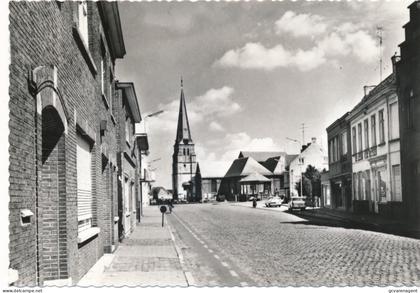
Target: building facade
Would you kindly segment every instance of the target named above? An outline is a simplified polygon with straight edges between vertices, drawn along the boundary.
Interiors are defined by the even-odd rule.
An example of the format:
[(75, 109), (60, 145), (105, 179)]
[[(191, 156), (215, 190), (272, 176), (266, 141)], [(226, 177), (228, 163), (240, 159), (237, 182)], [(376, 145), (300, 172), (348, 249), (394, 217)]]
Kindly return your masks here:
[(399, 133), (398, 97), (396, 92), (395, 73), (394, 72), (366, 95), (362, 100), (349, 114), (347, 118), (350, 124), (351, 134), (354, 211), (378, 213), (396, 217), (401, 216), (402, 212), (401, 170)]
[(193, 193), (194, 179), (196, 173), (197, 163), (194, 145), (191, 134), (187, 112), (182, 79), (181, 81), (181, 91), (179, 111), (176, 138), (174, 148), (172, 167), (172, 179), (173, 199), (195, 201), (197, 200), (195, 193)]
[(328, 168), (328, 157), (323, 148), (317, 143), (316, 138), (312, 138), (310, 143), (302, 147), (300, 154), (291, 161), (289, 169), (290, 194), (294, 196), (298, 196), (298, 191), (296, 188), (297, 183), (301, 181), (301, 174), (305, 172), (308, 166), (310, 165), (320, 171), (327, 170)]
[(329, 175), (330, 181), (330, 187), (331, 197), (329, 206), (338, 209), (352, 210), (352, 169), (350, 135), (350, 125), (347, 119), (349, 113), (346, 113), (327, 128), (328, 140)]
[(399, 101), (399, 108), (401, 147), (401, 165), (402, 189), (404, 209), (410, 220), (415, 221), (420, 225), (420, 119), (420, 63), (419, 59), (420, 37), (420, 1), (415, 1), (409, 6), (410, 14), (410, 21), (404, 26), (405, 32), (405, 41), (400, 45), (401, 53), (401, 59), (397, 64), (397, 81)]
[(75, 284), (104, 253), (111, 250), (116, 243), (112, 227), (115, 213), (112, 200), (117, 195), (116, 156), (116, 125), (113, 112), (114, 74), (115, 60), (126, 55), (117, 3), (97, 2), (10, 2), (10, 33), (11, 55), (10, 75), (9, 172), (10, 187), (9, 224), (9, 266), (14, 278), (8, 282), (17, 285)]
[(137, 218), (137, 210), (139, 195), (139, 184), (137, 171), (141, 169), (139, 158), (138, 148), (136, 147), (135, 124), (141, 122), (141, 117), (134, 84), (130, 82), (116, 82), (116, 93), (114, 98), (115, 116), (117, 123), (117, 153), (118, 175), (118, 195), (117, 199), (118, 215), (118, 236), (120, 240), (128, 236), (132, 231), (135, 226)]

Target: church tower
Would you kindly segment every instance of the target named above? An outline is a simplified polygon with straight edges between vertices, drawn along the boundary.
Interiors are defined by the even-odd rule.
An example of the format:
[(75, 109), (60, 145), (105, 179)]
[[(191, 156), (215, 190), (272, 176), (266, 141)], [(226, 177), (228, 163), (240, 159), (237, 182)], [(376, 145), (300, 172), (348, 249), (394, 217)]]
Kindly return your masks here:
[(197, 162), (196, 164), (196, 156), (190, 130), (183, 87), (183, 81), (181, 77), (181, 89), (179, 113), (176, 137), (174, 147), (172, 171), (173, 199), (185, 199), (189, 201), (195, 201), (195, 196), (193, 190), (193, 186), (195, 179)]

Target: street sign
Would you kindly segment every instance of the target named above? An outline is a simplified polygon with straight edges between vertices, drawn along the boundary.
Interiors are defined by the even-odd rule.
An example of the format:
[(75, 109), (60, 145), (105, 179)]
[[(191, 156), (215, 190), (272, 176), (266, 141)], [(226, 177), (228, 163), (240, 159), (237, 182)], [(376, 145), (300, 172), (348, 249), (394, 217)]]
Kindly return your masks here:
[(162, 205), (160, 208), (160, 210), (162, 214), (162, 227), (164, 227), (164, 214), (166, 213), (167, 209), (165, 205)]

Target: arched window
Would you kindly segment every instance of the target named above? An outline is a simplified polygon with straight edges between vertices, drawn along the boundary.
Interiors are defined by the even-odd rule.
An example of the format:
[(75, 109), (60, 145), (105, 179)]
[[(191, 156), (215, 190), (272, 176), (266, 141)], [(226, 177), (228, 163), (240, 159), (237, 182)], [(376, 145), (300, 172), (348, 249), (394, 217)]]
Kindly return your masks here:
[(185, 157), (186, 153), (186, 150), (184, 148), (183, 150), (183, 154)]
[(187, 151), (187, 155), (191, 154), (190, 153), (188, 148)]

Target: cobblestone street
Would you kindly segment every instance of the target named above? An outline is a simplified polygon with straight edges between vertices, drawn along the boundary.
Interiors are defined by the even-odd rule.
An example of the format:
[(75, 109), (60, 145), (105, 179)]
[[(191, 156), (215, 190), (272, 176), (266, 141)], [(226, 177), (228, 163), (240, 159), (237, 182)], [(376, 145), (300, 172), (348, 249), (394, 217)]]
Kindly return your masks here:
[(175, 238), (184, 255), (187, 269), (191, 271), (197, 285), (211, 285), (309, 286), (420, 286), (420, 240), (373, 232), (346, 228), (316, 225), (287, 212), (275, 212), (222, 203), (223, 204), (210, 204), (176, 205), (173, 215), (168, 215), (168, 221), (175, 231)]

